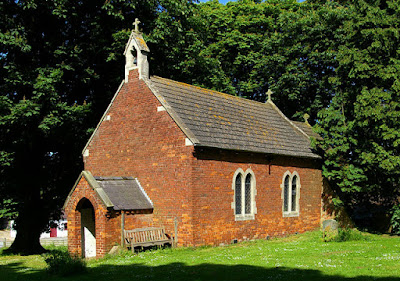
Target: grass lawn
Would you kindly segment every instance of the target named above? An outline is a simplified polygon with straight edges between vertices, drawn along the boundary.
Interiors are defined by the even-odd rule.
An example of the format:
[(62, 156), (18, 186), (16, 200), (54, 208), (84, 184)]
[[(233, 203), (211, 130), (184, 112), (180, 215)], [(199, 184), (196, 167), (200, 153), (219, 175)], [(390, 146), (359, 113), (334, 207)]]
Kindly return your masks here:
[(0, 280), (8, 281), (17, 280), (100, 280), (199, 280), (205, 281), (214, 280), (331, 280), (400, 280), (400, 238), (387, 236), (367, 235), (368, 240), (340, 242), (321, 242), (321, 232), (311, 232), (305, 234), (265, 241), (255, 241), (222, 247), (185, 248), (148, 251), (133, 255), (127, 252), (120, 255), (96, 260), (88, 260), (88, 273), (67, 277), (50, 276), (45, 270), (46, 265), (42, 256), (10, 256), (0, 255)]

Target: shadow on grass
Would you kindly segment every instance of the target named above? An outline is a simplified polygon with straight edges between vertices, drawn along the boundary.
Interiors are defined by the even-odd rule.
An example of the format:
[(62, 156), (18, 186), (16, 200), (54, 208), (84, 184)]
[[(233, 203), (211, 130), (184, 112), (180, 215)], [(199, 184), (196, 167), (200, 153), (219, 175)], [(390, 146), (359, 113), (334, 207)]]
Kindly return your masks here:
[(172, 263), (167, 265), (157, 266), (148, 266), (139, 264), (125, 265), (100, 265), (89, 269), (87, 273), (63, 278), (61, 277), (49, 275), (45, 270), (31, 270), (24, 268), (18, 263), (12, 263), (0, 266), (0, 280), (5, 280), (9, 281), (16, 280), (20, 281), (25, 280), (94, 280), (98, 281), (105, 280), (133, 280), (137, 281), (144, 280), (155, 280), (159, 281), (168, 280), (194, 280), (198, 281), (227, 280), (231, 281), (240, 280), (311, 280), (340, 281), (361, 281), (368, 280), (389, 281), (400, 280), (400, 277), (388, 277), (360, 276), (349, 278), (338, 275), (327, 275), (318, 270), (306, 269), (300, 269), (280, 267), (276, 268), (268, 268), (244, 265), (227, 265), (205, 264), (191, 266), (181, 263)]
[[(43, 279), (43, 275), (44, 276), (48, 277), (46, 271), (44, 270), (28, 268), (24, 267), (23, 263), (21, 262), (12, 262), (14, 263), (9, 263), (5, 265), (0, 265), (0, 280), (5, 280), (9, 281), (13, 280), (24, 281), (33, 280), (51, 280), (49, 279)], [(32, 277), (33, 279), (29, 278)]]

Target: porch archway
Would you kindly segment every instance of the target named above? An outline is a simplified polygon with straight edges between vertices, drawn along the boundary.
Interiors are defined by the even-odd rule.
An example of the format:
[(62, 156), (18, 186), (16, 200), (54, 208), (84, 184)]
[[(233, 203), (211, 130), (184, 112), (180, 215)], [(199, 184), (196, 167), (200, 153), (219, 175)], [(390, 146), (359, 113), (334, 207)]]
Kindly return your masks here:
[(96, 232), (95, 213), (94, 208), (91, 202), (86, 198), (82, 198), (77, 206), (77, 211), (79, 211), (81, 215), (81, 241), (82, 257), (88, 258), (96, 256)]

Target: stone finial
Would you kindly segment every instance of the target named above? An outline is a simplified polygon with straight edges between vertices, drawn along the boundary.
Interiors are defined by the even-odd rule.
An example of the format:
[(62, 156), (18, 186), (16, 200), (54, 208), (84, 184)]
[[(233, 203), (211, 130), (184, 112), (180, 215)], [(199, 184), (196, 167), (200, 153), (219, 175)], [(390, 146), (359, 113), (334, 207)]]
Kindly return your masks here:
[(124, 53), (126, 59), (125, 68), (125, 82), (127, 83), (129, 79), (129, 72), (134, 69), (138, 69), (139, 75), (139, 79), (145, 78), (149, 78), (149, 65), (147, 57), (150, 51), (142, 35), (139, 31), (139, 24), (140, 22), (138, 18), (136, 18), (133, 24), (135, 29), (131, 33), (130, 37), (127, 43)]
[(268, 97), (268, 100), (266, 101), (272, 102), (272, 98), (271, 97), (273, 93), (271, 89), (268, 89), (267, 93)]
[(139, 33), (139, 23), (141, 23), (138, 18), (135, 18), (135, 22), (134, 20), (133, 24), (135, 27), (135, 32), (138, 33)]
[(310, 117), (310, 115), (306, 113), (303, 115), (304, 121), (306, 124), (309, 124), (308, 120)]

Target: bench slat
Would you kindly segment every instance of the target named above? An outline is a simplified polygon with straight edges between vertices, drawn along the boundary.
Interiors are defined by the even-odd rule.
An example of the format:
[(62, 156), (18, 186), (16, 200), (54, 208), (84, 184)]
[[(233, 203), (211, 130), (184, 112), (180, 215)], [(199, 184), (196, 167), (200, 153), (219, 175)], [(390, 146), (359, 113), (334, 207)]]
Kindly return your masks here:
[(169, 238), (165, 233), (165, 228), (149, 227), (148, 228), (144, 228), (129, 230), (124, 230), (124, 234), (126, 246), (131, 247), (133, 252), (134, 247), (139, 246), (143, 247), (148, 246), (160, 245), (161, 246), (167, 244), (172, 244), (173, 239)]

